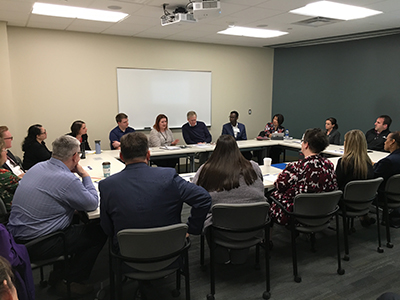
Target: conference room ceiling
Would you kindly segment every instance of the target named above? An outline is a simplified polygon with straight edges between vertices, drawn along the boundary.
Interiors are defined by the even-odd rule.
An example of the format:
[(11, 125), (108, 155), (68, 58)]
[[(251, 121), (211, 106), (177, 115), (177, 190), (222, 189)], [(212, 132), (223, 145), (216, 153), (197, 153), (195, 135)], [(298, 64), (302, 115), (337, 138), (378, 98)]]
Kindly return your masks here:
[[(298, 8), (317, 0), (221, 0), (221, 16), (207, 18), (194, 23), (180, 23), (161, 27), (160, 18), (163, 14), (162, 5), (169, 2), (167, 8), (171, 13), (177, 6), (184, 6), (190, 1), (186, 0), (38, 0), (38, 2), (76, 6), (97, 9), (109, 10), (109, 6), (121, 6), (120, 12), (129, 13), (129, 17), (118, 23), (111, 23), (35, 15), (31, 13), (34, 0), (0, 0), (0, 21), (5, 21), (10, 26), (50, 29), (67, 31), (84, 32), (103, 34), (168, 40), (256, 47), (280, 45), (312, 40), (322, 40), (333, 37), (342, 36), (351, 36), (355, 34), (377, 31), (383, 31), (400, 27), (400, 0), (334, 0), (340, 3), (354, 5), (384, 12), (381, 14), (362, 19), (338, 22), (323, 26), (315, 27), (293, 24), (311, 18), (310, 17), (289, 13), (290, 10)], [(217, 34), (217, 32), (225, 29), (230, 25), (271, 29), (285, 31), (290, 34), (278, 37), (266, 39), (232, 36)]]

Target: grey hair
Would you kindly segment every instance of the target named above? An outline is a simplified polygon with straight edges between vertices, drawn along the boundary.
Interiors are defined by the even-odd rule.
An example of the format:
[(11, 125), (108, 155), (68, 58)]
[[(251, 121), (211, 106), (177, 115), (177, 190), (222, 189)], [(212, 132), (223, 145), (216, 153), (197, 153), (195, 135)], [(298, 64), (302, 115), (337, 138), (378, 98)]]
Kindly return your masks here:
[(53, 157), (62, 161), (66, 161), (67, 160), (80, 150), (80, 142), (75, 138), (71, 136), (67, 135), (64, 135), (60, 137), (53, 141), (52, 145), (53, 149), (52, 157)]

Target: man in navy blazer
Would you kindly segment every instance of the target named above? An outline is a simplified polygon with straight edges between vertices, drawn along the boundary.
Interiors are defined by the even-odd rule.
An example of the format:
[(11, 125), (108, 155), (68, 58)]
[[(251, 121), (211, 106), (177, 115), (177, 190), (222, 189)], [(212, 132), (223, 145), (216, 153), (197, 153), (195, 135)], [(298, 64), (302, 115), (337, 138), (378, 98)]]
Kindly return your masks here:
[[(240, 114), (236, 111), (232, 111), (229, 117), (230, 123), (223, 124), (222, 133), (221, 135), (225, 135), (224, 134), (233, 136), (237, 141), (242, 140), (247, 140), (245, 125), (241, 123), (237, 122), (239, 115)], [(252, 155), (251, 151), (242, 151), (243, 156), (247, 159), (251, 161)]]
[(181, 214), (183, 202), (191, 206), (191, 214), (187, 221), (189, 234), (201, 234), (205, 218), (211, 207), (211, 198), (208, 192), (203, 188), (187, 181), (180, 177), (173, 168), (152, 167), (148, 165), (150, 154), (147, 137), (142, 133), (135, 132), (124, 135), (121, 139), (121, 158), (126, 164), (125, 169), (99, 182), (100, 198), (100, 223), (107, 236), (114, 237), (114, 245), (117, 246), (116, 234), (122, 229), (139, 228), (150, 228), (166, 226), (174, 224), (181, 223)]
[(229, 118), (230, 122), (223, 125), (222, 131), (222, 135), (225, 135), (224, 134), (233, 136), (236, 140), (247, 140), (245, 125), (241, 123), (237, 122), (239, 115), (240, 114), (236, 111), (232, 111)]

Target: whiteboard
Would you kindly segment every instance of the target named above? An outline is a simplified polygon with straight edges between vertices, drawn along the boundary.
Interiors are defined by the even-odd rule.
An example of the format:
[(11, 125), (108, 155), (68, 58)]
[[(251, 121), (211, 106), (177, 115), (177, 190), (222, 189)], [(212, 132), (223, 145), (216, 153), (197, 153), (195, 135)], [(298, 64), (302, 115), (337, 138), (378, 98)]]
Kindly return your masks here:
[(136, 129), (152, 128), (158, 114), (164, 114), (168, 116), (168, 124), (169, 128), (180, 128), (187, 120), (186, 113), (191, 110), (196, 112), (199, 120), (204, 122), (207, 126), (211, 126), (211, 71), (162, 70), (152, 69), (117, 68), (118, 106), (118, 111), (128, 114), (130, 126)]

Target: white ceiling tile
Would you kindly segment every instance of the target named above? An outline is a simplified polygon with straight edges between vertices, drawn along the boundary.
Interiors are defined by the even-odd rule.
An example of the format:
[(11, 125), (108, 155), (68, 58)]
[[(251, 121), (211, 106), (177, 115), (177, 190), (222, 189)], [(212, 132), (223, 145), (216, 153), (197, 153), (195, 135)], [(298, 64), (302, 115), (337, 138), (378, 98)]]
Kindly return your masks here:
[[(162, 5), (166, 0), (75, 0), (61, 1), (67, 5), (78, 6), (99, 9), (107, 9), (108, 5), (121, 6), (121, 11), (131, 15), (117, 24), (33, 15), (31, 14), (32, 6), (35, 0), (0, 0), (0, 21), (6, 21), (9, 26), (25, 26), (35, 28), (42, 28), (88, 32), (97, 32), (105, 34), (177, 40), (183, 41), (256, 47), (335, 36), (399, 27), (400, 21), (400, 0), (340, 0), (341, 3), (356, 5), (383, 11), (384, 13), (373, 17), (357, 20), (337, 23), (315, 28), (292, 24), (309, 17), (288, 13), (289, 10), (297, 8), (313, 1), (314, 0), (221, 0), (221, 16), (208, 18), (195, 23), (181, 23), (161, 27), (160, 18), (163, 14)], [(267, 29), (275, 29), (289, 32), (289, 34), (278, 38), (270, 39), (254, 39), (216, 34), (219, 31), (225, 29), (231, 24), (251, 27), (266, 26)], [(189, 0), (169, 0), (167, 9), (172, 12), (173, 8), (179, 6), (186, 6)], [(39, 0), (46, 3), (60, 4), (60, 0)]]

